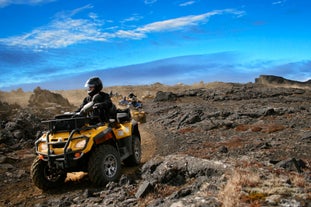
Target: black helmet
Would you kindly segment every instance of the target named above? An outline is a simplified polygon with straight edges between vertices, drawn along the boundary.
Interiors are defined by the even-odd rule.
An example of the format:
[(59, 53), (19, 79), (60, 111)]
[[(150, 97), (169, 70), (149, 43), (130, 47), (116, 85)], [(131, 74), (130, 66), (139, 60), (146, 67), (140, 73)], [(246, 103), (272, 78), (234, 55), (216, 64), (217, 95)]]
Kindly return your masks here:
[(128, 96), (130, 98), (131, 98), (135, 97), (134, 93), (131, 92)]
[[(102, 82), (99, 77), (93, 77), (89, 79), (88, 79), (85, 84), (85, 87), (88, 87), (88, 94), (91, 96), (95, 95), (97, 93), (102, 90), (103, 87)], [(90, 89), (93, 88), (95, 89)]]

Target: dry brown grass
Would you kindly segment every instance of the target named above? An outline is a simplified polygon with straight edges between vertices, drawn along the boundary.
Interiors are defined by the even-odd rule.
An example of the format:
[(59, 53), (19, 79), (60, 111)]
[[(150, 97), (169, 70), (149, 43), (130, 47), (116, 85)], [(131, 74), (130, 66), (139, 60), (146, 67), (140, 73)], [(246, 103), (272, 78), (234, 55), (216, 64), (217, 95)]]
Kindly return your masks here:
[[(239, 166), (230, 173), (226, 173), (227, 181), (223, 188), (219, 193), (218, 197), (223, 203), (223, 207), (242, 206), (247, 206), (254, 207), (267, 205), (266, 200), (272, 197), (277, 198), (273, 200), (275, 206), (281, 200), (278, 198), (295, 197), (301, 200), (310, 200), (311, 197), (309, 192), (311, 191), (311, 185), (303, 175), (293, 172), (287, 172), (282, 170), (281, 176), (279, 171), (271, 171), (263, 166), (256, 166), (251, 163), (248, 163), (249, 167), (243, 166)], [(303, 197), (301, 192), (305, 192)]]
[[(259, 175), (255, 172), (247, 171), (241, 169), (237, 169), (233, 171), (231, 175), (226, 175), (228, 176), (228, 180), (222, 191), (220, 191), (219, 195), (219, 199), (223, 202), (223, 206), (225, 207), (240, 206), (244, 206), (246, 201), (247, 202), (255, 202), (255, 198), (257, 198), (253, 192), (251, 199), (247, 197), (243, 192), (243, 188), (247, 187), (256, 186), (257, 186), (260, 181), (260, 179)], [(260, 199), (261, 199), (261, 197), (257, 197)]]
[(177, 192), (180, 188), (180, 186), (174, 186), (163, 184), (161, 185), (156, 185), (153, 190), (153, 192), (148, 194), (144, 197), (140, 199), (139, 204), (140, 207), (144, 207), (147, 206), (155, 200), (160, 198), (164, 198), (168, 196), (169, 196), (175, 192)]

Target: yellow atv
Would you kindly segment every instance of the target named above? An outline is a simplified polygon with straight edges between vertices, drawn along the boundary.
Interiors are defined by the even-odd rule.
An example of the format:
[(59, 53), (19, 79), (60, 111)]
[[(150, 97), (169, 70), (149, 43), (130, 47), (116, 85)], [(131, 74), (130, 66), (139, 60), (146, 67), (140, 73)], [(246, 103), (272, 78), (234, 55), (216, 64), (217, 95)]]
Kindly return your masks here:
[(89, 117), (73, 116), (73, 114), (65, 114), (56, 116), (53, 120), (43, 121), (48, 124), (49, 128), (35, 143), (35, 149), (37, 156), (31, 166), (31, 177), (35, 185), (40, 189), (45, 190), (58, 187), (64, 183), (68, 172), (76, 172), (80, 171), (87, 172), (92, 183), (102, 186), (111, 181), (115, 181), (120, 177), (121, 171), (121, 162), (127, 166), (139, 165), (141, 158), (141, 139), (138, 127), (138, 123), (132, 119), (129, 109), (124, 110), (118, 109), (116, 115), (116, 119), (106, 123), (93, 124), (95, 117)]

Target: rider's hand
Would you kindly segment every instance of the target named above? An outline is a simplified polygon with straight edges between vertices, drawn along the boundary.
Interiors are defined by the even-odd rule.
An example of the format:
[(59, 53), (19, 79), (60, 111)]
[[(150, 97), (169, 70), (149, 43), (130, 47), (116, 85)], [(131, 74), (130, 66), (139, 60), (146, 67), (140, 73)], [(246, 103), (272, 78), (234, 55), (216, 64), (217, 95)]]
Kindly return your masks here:
[(79, 112), (77, 112), (73, 114), (72, 118), (74, 118), (84, 116)]
[(93, 107), (93, 109), (99, 109), (103, 107), (103, 103), (95, 103)]

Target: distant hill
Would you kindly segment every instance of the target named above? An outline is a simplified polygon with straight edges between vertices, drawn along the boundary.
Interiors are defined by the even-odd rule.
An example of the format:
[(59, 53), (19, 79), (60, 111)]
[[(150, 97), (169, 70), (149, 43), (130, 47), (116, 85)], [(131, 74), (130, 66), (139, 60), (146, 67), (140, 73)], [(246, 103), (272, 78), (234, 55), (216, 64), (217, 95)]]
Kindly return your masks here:
[(307, 81), (304, 82), (292, 80), (286, 79), (282, 77), (271, 75), (260, 75), (259, 77), (255, 79), (255, 83), (258, 84), (268, 85), (273, 86), (292, 87), (298, 87), (300, 88), (311, 87), (311, 79)]

